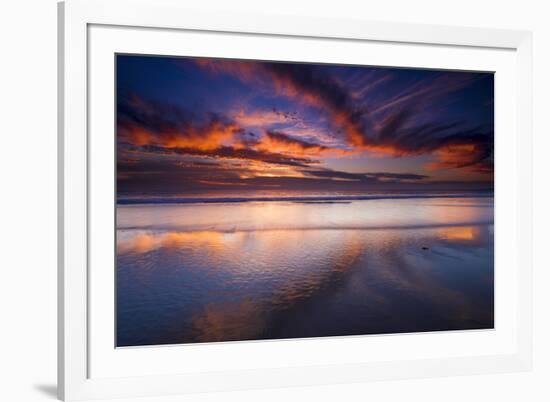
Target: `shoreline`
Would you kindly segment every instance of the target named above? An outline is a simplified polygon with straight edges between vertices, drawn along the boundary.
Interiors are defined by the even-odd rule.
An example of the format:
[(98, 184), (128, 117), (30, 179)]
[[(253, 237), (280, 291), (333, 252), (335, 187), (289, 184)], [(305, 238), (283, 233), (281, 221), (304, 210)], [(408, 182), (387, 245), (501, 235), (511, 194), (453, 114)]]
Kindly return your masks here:
[(202, 227), (195, 227), (172, 225), (166, 225), (123, 227), (117, 227), (116, 231), (141, 231), (158, 232), (199, 233), (204, 232), (230, 234), (235, 233), (265, 232), (274, 231), (322, 231), (326, 230), (361, 231), (405, 230), (441, 229), (446, 228), (475, 227), (489, 226), (494, 225), (494, 221), (486, 221), (468, 222), (421, 224), (417, 225), (373, 226), (327, 226), (287, 227), (270, 227), (246, 228), (248, 227), (226, 229), (220, 228), (215, 228), (210, 225)]
[(214, 204), (237, 203), (260, 202), (282, 202), (327, 204), (334, 203), (349, 203), (353, 201), (382, 200), (419, 199), (435, 199), (440, 198), (444, 199), (461, 198), (494, 198), (494, 192), (480, 192), (478, 193), (438, 194), (431, 193), (423, 194), (400, 194), (360, 195), (318, 196), (294, 196), (286, 197), (282, 196), (248, 197), (175, 197), (128, 198), (123, 198), (117, 199), (116, 206), (137, 205), (163, 205), (186, 204)]

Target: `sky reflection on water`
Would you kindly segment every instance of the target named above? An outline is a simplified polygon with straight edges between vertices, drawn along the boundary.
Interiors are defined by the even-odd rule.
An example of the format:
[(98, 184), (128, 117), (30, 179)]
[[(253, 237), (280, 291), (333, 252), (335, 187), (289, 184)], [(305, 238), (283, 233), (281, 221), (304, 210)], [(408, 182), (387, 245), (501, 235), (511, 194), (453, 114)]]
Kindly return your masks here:
[(223, 205), (158, 205), (118, 207), (117, 252), (117, 346), (124, 346), (260, 339), (267, 339), (484, 328), (493, 328), (493, 254), (492, 199), (450, 199), (357, 201), (347, 204), (307, 204), (278, 202)]

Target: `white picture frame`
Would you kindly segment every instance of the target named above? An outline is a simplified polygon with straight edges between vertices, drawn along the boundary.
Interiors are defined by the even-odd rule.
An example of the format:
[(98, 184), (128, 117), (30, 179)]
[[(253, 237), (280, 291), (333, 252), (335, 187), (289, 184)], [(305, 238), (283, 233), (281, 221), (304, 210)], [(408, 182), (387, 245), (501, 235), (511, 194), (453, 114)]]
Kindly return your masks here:
[[(373, 380), (519, 371), (530, 369), (532, 358), (531, 323), (531, 228), (532, 224), (531, 189), (531, 64), (532, 40), (530, 32), (348, 20), (326, 20), (295, 16), (227, 14), (212, 14), (186, 8), (183, 2), (175, 0), (69, 0), (59, 4), (59, 298), (58, 390), (60, 398), (66, 400), (152, 396), (182, 393), (366, 381)], [(90, 209), (98, 191), (90, 192), (91, 178), (100, 174), (97, 153), (91, 154), (102, 122), (90, 113), (90, 105), (103, 102), (111, 93), (95, 87), (106, 74), (95, 72), (103, 65), (95, 50), (113, 55), (124, 44), (126, 50), (175, 54), (177, 43), (171, 36), (202, 33), (223, 36), (255, 37), (258, 42), (283, 38), (288, 41), (304, 40), (337, 43), (345, 54), (347, 44), (371, 44), (380, 48), (381, 59), (392, 65), (406, 63), (407, 51), (400, 55), (402, 61), (385, 58), (390, 52), (383, 48), (417, 46), (414, 53), (421, 56), (423, 48), (449, 49), (445, 68), (491, 68), (491, 52), (506, 54), (497, 62), (505, 81), (501, 87), (513, 96), (499, 113), (515, 124), (506, 128), (496, 120), (496, 186), (509, 202), (496, 210), (496, 234), (509, 223), (507, 231), (513, 234), (496, 257), (495, 272), (506, 271), (506, 286), (496, 288), (497, 296), (510, 301), (500, 313), (513, 319), (490, 334), (466, 335), (460, 331), (434, 338), (429, 336), (393, 335), (390, 347), (398, 351), (415, 346), (415, 355), (397, 354), (388, 359), (367, 360), (362, 357), (314, 359), (312, 355), (338, 355), (336, 347), (345, 343), (349, 349), (382, 343), (388, 336), (349, 339), (335, 338), (321, 342), (297, 343), (278, 341), (249, 343), (241, 349), (222, 343), (211, 349), (184, 349), (152, 348), (123, 362), (112, 359), (114, 345), (109, 351), (98, 339), (110, 326), (96, 323), (101, 306), (95, 302), (97, 292), (108, 293), (110, 287), (90, 269), (95, 250), (90, 249), (90, 239), (98, 234), (90, 231)], [(178, 370), (166, 355), (175, 353), (192, 353), (205, 366), (197, 371)], [(305, 349), (309, 352), (285, 365), (281, 360), (266, 361), (261, 366), (244, 356), (262, 353), (281, 356)], [(452, 355), (429, 353), (429, 344), (445, 349), (452, 343), (457, 348)], [(500, 334), (503, 347), (483, 352), (483, 342), (494, 342)], [(463, 52), (477, 52), (480, 60), (457, 63)], [(232, 368), (230, 347), (243, 357), (241, 366)], [(159, 370), (142, 371), (131, 369), (140, 361)], [(154, 48), (159, 36), (164, 35), (163, 47)], [(225, 356), (223, 365), (211, 356)], [(109, 227), (113, 221), (106, 218), (106, 224), (93, 227)], [(409, 62), (423, 67), (422, 59)], [(165, 369), (157, 368), (165, 361)], [(102, 91), (104, 98), (95, 98)]]

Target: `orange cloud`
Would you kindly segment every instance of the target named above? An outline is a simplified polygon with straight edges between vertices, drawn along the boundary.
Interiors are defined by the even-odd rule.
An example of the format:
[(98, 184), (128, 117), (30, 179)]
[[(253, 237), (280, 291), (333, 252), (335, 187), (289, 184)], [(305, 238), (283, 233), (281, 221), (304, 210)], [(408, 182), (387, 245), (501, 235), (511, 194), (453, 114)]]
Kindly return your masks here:
[(192, 148), (205, 151), (216, 149), (233, 141), (235, 137), (240, 131), (240, 127), (233, 123), (229, 124), (225, 124), (215, 121), (204, 127), (197, 128), (195, 127), (188, 127), (181, 131), (152, 132), (138, 126), (130, 126), (125, 129), (126, 139), (133, 144), (138, 146), (151, 145), (156, 145), (168, 148)]
[(460, 143), (458, 144), (452, 144), (444, 146), (434, 151), (436, 161), (428, 164), (426, 167), (430, 170), (448, 169), (455, 168), (461, 168), (467, 171), (478, 173), (492, 173), (493, 169), (492, 164), (486, 163), (486, 150), (474, 143)]
[(242, 109), (238, 111), (230, 114), (230, 117), (238, 124), (242, 126), (266, 128), (271, 125), (280, 123), (284, 123), (288, 121), (288, 118), (282, 113), (270, 110), (271, 111), (258, 111), (246, 112)]
[(261, 139), (257, 149), (270, 150), (273, 152), (299, 154), (313, 154), (317, 155), (324, 151), (326, 151), (328, 148), (322, 145), (309, 142), (294, 138), (282, 133), (271, 131), (266, 131), (265, 135)]

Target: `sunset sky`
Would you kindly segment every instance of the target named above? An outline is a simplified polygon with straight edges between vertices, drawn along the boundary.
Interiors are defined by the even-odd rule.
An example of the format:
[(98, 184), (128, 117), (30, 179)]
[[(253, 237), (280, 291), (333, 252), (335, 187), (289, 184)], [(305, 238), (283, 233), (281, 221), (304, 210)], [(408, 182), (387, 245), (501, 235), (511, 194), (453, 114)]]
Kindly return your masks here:
[(228, 60), (224, 59), (182, 58), (117, 55), (117, 183), (119, 194), (175, 194), (221, 192), (235, 194), (268, 191), (359, 192), (383, 190), (466, 189), (491, 189), (493, 184), (493, 74), (371, 67)]

